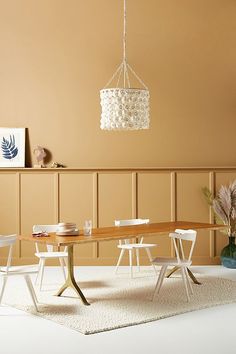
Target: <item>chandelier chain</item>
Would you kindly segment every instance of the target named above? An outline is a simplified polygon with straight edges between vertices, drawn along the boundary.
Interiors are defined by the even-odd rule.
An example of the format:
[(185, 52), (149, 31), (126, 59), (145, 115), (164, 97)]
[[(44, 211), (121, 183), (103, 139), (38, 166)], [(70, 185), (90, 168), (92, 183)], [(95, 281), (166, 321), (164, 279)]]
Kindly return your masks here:
[(123, 75), (123, 88), (126, 88), (126, 83), (129, 89), (131, 86), (129, 74), (129, 71), (138, 81), (146, 90), (148, 90), (147, 86), (145, 84), (141, 79), (131, 67), (128, 62), (127, 59), (127, 0), (123, 0), (123, 6), (124, 4), (123, 11), (123, 58), (122, 62), (118, 67), (115, 72), (107, 83), (104, 88), (105, 89), (111, 84), (116, 77), (118, 77), (116, 85), (117, 88)]
[(122, 64), (121, 64), (118, 76), (118, 80), (117, 81), (116, 87), (120, 86), (119, 85), (120, 80), (123, 69), (123, 68)]
[(104, 89), (108, 87), (117, 75), (119, 72), (119, 70), (122, 70), (123, 66), (123, 62), (122, 62), (117, 69), (110, 79), (104, 87)]
[(136, 73), (128, 63), (127, 62), (127, 67), (136, 78), (147, 91), (148, 89), (148, 88), (144, 82), (142, 80)]
[(127, 33), (126, 29), (127, 23), (126, 17), (127, 19), (126, 1), (127, 0), (124, 0), (124, 18), (123, 33), (123, 59), (125, 63), (126, 61), (126, 39)]

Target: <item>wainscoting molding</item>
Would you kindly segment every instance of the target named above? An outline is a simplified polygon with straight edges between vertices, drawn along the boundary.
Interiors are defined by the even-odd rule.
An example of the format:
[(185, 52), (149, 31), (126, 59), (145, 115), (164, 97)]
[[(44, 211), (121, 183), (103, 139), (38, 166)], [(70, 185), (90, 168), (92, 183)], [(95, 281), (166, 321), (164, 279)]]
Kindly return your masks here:
[[(122, 219), (140, 217), (150, 218), (151, 222), (182, 220), (193, 220), (203, 222), (213, 222), (213, 214), (202, 196), (201, 187), (208, 186), (214, 193), (221, 184), (227, 184), (236, 178), (236, 167), (220, 167), (213, 168), (203, 167), (201, 168), (175, 168), (101, 169), (34, 169), (30, 168), (20, 169), (0, 169), (0, 185), (1, 201), (0, 206), (1, 234), (22, 233), (31, 233), (32, 224), (52, 224), (61, 221), (69, 221), (76, 222), (80, 229), (86, 219), (92, 219), (94, 227), (113, 225), (115, 219)], [(118, 257), (117, 242), (110, 241), (77, 246), (75, 253), (75, 264), (80, 265), (114, 265)], [(218, 264), (220, 251), (227, 242), (227, 236), (218, 232), (200, 231), (198, 237), (193, 259), (195, 264)], [(34, 244), (26, 242), (18, 242), (17, 246), (14, 251), (14, 264), (34, 263)], [(145, 239), (149, 242), (155, 242), (159, 245), (152, 253), (166, 256), (174, 253), (168, 236), (153, 236)], [(142, 258), (142, 264), (146, 264), (146, 258), (143, 253)], [(5, 256), (2, 250), (0, 255)]]

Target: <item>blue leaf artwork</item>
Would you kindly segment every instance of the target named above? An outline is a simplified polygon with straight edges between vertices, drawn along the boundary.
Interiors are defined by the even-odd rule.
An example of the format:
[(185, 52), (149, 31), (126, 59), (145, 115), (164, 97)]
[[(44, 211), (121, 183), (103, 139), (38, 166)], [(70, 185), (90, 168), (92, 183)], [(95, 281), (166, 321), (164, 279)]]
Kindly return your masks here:
[(18, 152), (18, 149), (15, 144), (15, 138), (14, 134), (12, 135), (10, 135), (10, 139), (8, 141), (7, 139), (3, 137), (1, 145), (2, 153), (3, 158), (10, 160), (17, 156)]

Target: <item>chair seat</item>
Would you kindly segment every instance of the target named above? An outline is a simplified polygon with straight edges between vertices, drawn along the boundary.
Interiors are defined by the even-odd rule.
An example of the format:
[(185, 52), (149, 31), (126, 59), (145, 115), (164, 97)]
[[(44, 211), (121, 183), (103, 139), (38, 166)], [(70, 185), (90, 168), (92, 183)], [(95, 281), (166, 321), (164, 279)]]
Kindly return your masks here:
[(177, 266), (181, 267), (182, 266), (188, 267), (190, 266), (192, 262), (184, 259), (179, 262), (178, 262), (177, 258), (169, 257), (171, 258), (165, 257), (158, 257), (154, 259), (153, 259), (152, 263), (156, 265), (162, 265)]
[(135, 244), (137, 243), (134, 243), (130, 244), (126, 244), (118, 245), (117, 247), (121, 249), (128, 249), (126, 250), (137, 249), (148, 248), (155, 247), (158, 245), (156, 244), (149, 244), (139, 243)]
[(38, 265), (28, 265), (24, 266), (11, 266), (7, 274), (6, 272), (7, 268), (5, 267), (1, 267), (0, 276), (8, 276), (15, 275), (30, 274), (37, 273), (38, 271)]
[(68, 253), (66, 252), (60, 251), (62, 252), (39, 252), (35, 253), (35, 256), (39, 258), (49, 259), (50, 258), (64, 258), (68, 257)]

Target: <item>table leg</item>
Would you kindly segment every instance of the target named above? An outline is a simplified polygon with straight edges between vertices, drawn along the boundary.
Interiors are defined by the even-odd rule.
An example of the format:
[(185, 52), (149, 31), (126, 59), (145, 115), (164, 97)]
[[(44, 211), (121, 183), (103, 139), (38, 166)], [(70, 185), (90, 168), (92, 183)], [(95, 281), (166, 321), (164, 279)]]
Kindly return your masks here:
[(61, 296), (64, 291), (69, 287), (70, 287), (75, 290), (75, 291), (79, 296), (84, 304), (85, 305), (90, 305), (87, 301), (84, 295), (79, 287), (76, 282), (74, 276), (74, 271), (73, 252), (73, 245), (69, 245), (68, 248), (68, 252), (67, 271), (67, 278), (64, 284), (60, 289), (56, 295), (57, 296)]
[(167, 271), (166, 278), (168, 278), (175, 272), (180, 268), (177, 266), (176, 266), (174, 267), (168, 272)]
[(189, 268), (187, 268), (187, 271), (189, 276), (195, 284), (200, 285), (202, 284), (196, 279), (196, 278), (192, 272), (191, 272)]
[[(198, 285), (202, 285), (201, 284), (196, 278), (192, 272), (191, 272), (189, 268), (187, 268), (187, 271), (189, 276), (194, 283)], [(175, 272), (181, 268), (177, 266), (176, 266), (174, 267), (167, 273), (166, 278), (168, 278)]]

